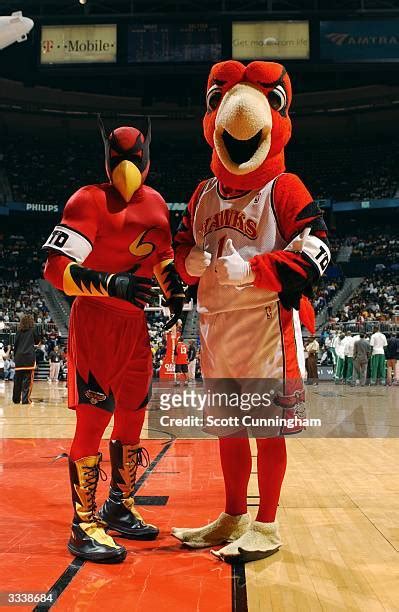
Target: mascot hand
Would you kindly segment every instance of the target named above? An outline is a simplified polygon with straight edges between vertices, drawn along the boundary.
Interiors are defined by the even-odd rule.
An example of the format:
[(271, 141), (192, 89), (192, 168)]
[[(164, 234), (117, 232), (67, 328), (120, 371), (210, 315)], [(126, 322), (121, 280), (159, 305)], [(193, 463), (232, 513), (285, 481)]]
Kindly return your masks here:
[(211, 254), (206, 251), (204, 251), (195, 245), (190, 252), (185, 260), (185, 265), (187, 273), (191, 276), (196, 277), (201, 277), (211, 262)]
[(126, 271), (125, 273), (109, 274), (107, 280), (108, 296), (125, 300), (135, 305), (140, 308), (144, 309), (145, 305), (155, 296), (155, 292), (153, 288), (151, 279), (135, 275)]
[(252, 271), (250, 264), (244, 260), (234, 247), (231, 239), (228, 239), (223, 250), (223, 256), (217, 259), (216, 272), (219, 283), (223, 285), (229, 285), (238, 286), (254, 282), (255, 275)]
[(167, 301), (167, 305), (172, 315), (171, 317), (165, 324), (162, 331), (167, 331), (173, 327), (179, 320), (183, 311), (184, 301), (184, 297), (177, 296), (173, 296)]

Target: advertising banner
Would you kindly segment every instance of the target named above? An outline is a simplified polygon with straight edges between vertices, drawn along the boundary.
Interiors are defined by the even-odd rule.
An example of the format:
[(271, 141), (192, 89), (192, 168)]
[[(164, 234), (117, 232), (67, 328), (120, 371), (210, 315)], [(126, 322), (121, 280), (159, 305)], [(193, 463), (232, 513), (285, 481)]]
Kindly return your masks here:
[(232, 50), (233, 58), (238, 60), (257, 59), (265, 60), (282, 59), (309, 59), (309, 21), (263, 21), (261, 22), (233, 22), (232, 29)]
[(320, 21), (320, 55), (321, 59), (339, 62), (366, 62), (399, 61), (399, 20), (393, 20), (343, 21)]
[(61, 25), (43, 26), (41, 33), (41, 64), (45, 65), (58, 64), (106, 63), (115, 63), (117, 58), (117, 28), (115, 24), (105, 25), (95, 24), (97, 25)]

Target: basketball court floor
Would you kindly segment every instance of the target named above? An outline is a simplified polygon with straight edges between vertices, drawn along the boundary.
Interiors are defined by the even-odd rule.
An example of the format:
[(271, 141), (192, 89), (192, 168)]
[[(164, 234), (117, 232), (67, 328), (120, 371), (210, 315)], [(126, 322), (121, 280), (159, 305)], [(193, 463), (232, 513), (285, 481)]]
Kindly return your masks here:
[[(22, 610), (55, 610), (87, 612), (110, 610), (141, 612), (262, 612), (268, 610), (297, 611), (396, 611), (399, 606), (399, 387), (355, 389), (324, 383), (306, 390), (310, 409), (322, 407), (325, 416), (341, 426), (330, 427), (331, 437), (295, 436), (288, 439), (288, 468), (278, 514), (284, 545), (277, 554), (265, 560), (231, 567), (212, 556), (208, 550), (196, 551), (185, 549), (170, 534), (170, 526), (197, 526), (214, 519), (223, 509), (223, 481), (219, 465), (217, 440), (211, 439), (183, 439), (153, 431), (150, 420), (159, 408), (156, 384), (144, 438), (151, 457), (151, 465), (141, 472), (136, 491), (136, 500), (148, 520), (160, 526), (160, 538), (154, 542), (123, 541), (129, 552), (125, 563), (117, 565), (96, 565), (72, 558), (66, 548), (72, 511), (70, 501), (67, 460), (55, 457), (68, 451), (74, 428), (74, 414), (66, 409), (66, 390), (63, 384), (35, 383), (32, 395), (34, 406), (16, 406), (11, 403), (11, 384), (0, 381), (1, 557), (1, 609), (8, 609), (9, 593), (42, 593), (47, 601), (17, 606)], [(255, 458), (248, 499), (251, 512), (255, 514), (257, 505), (256, 464)], [(107, 442), (102, 447), (105, 471), (109, 473)], [(106, 496), (107, 482), (100, 482), (98, 502)], [(350, 427), (343, 426), (350, 414)], [(336, 437), (343, 430), (347, 437)]]

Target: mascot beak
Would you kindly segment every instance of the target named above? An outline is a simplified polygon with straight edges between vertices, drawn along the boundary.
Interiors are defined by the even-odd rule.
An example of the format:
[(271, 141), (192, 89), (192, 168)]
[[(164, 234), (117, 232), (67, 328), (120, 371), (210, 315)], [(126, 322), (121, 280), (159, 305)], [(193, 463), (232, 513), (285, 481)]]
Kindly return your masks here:
[(255, 86), (248, 83), (239, 83), (229, 90), (225, 95), (219, 107), (215, 121), (214, 142), (216, 151), (220, 160), (227, 170), (233, 174), (244, 175), (254, 171), (262, 165), (266, 158), (270, 149), (271, 143), (272, 115), (269, 103), (264, 93)]
[(142, 185), (142, 176), (137, 166), (130, 161), (126, 160), (122, 160), (113, 170), (111, 176), (111, 182), (121, 195), (126, 202), (130, 201), (134, 193)]

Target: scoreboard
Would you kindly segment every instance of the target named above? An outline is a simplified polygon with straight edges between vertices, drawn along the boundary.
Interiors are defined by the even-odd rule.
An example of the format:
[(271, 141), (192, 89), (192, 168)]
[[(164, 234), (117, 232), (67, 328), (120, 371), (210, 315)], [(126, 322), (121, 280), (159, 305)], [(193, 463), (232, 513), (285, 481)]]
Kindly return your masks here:
[(211, 62), (221, 60), (222, 54), (221, 27), (217, 25), (202, 23), (180, 24), (137, 24), (128, 26), (128, 63), (148, 63)]

